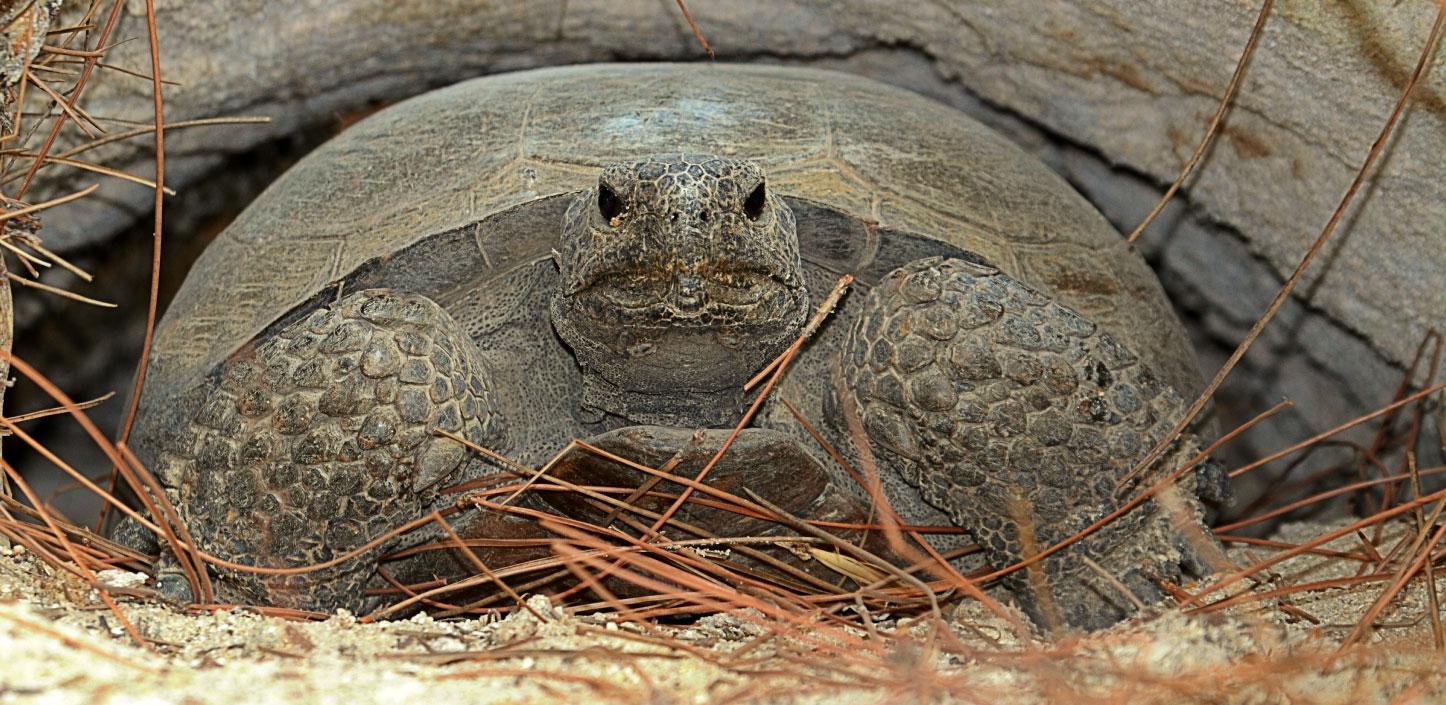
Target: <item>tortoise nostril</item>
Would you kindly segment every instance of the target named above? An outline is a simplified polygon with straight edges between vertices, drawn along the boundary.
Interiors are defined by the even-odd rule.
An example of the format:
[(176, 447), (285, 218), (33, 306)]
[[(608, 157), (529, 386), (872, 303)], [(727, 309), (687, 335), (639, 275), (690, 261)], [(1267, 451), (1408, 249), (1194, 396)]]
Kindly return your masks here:
[(699, 220), (702, 222), (707, 222), (709, 219), (709, 213), (706, 209), (699, 212)]

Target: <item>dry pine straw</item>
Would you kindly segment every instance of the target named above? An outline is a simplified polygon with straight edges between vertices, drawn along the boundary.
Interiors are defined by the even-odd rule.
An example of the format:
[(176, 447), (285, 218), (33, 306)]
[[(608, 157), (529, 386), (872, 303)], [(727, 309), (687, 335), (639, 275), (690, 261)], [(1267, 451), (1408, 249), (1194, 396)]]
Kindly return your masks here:
[[(121, 607), (154, 651), (134, 646), (89, 585), (38, 560), (22, 548), (0, 554), (0, 684), (0, 702), (203, 702), (310, 701), (385, 702), (421, 695), (480, 702), (555, 702), (562, 697), (621, 702), (909, 702), (930, 694), (945, 702), (1033, 703), (1068, 695), (1071, 701), (1130, 702), (1428, 702), (1446, 696), (1445, 662), (1432, 647), (1425, 589), (1419, 579), (1380, 617), (1371, 645), (1338, 652), (1334, 647), (1380, 592), (1368, 583), (1290, 596), (1288, 611), (1278, 599), (1253, 602), (1225, 612), (1193, 617), (1173, 609), (1139, 623), (1052, 644), (1016, 642), (1008, 625), (975, 602), (967, 600), (953, 616), (947, 633), (931, 630), (931, 621), (874, 614), (874, 634), (824, 625), (807, 632), (773, 622), (755, 611), (736, 611), (670, 627), (614, 621), (610, 614), (571, 616), (537, 596), (505, 618), (434, 619), (423, 614), (407, 620), (364, 624), (343, 611), (322, 622), (294, 622), (241, 609), (195, 615), (150, 602), (123, 600)], [(1278, 563), (1264, 581), (1272, 586), (1338, 579), (1357, 573), (1360, 542), (1353, 534), (1322, 546), (1325, 555), (1306, 554)], [(1288, 525), (1275, 539), (1296, 544), (1327, 530), (1318, 524)], [(1255, 547), (1232, 550), (1231, 559), (1245, 564), (1276, 549)], [(1415, 533), (1415, 526), (1401, 521), (1382, 532), (1388, 543)], [(101, 576), (119, 592), (138, 576), (116, 571)]]

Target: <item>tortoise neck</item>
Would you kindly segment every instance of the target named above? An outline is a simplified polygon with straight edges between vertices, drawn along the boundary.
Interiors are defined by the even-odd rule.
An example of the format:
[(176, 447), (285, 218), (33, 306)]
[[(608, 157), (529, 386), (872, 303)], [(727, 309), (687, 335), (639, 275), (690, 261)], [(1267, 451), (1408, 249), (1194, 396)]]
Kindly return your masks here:
[(621, 388), (595, 373), (584, 373), (581, 403), (583, 407), (623, 418), (634, 424), (695, 428), (727, 428), (736, 425), (745, 407), (745, 394), (742, 389), (734, 388), (712, 391), (691, 389), (683, 390), (672, 390), (665, 394), (657, 394)]

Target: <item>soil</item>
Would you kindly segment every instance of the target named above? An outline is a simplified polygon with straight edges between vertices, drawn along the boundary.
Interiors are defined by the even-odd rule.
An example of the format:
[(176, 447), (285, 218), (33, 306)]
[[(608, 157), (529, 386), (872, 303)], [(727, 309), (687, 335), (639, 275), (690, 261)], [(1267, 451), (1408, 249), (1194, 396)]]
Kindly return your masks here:
[[(151, 645), (141, 649), (88, 585), (43, 564), (19, 547), (0, 554), (0, 703), (386, 703), (413, 702), (540, 703), (581, 702), (704, 703), (1081, 702), (1344, 703), (1431, 702), (1446, 698), (1446, 659), (1434, 647), (1424, 581), (1417, 579), (1381, 617), (1365, 646), (1338, 651), (1338, 644), (1380, 593), (1381, 581), (1293, 596), (1288, 607), (1271, 598), (1226, 611), (1190, 616), (1174, 608), (1110, 630), (1049, 644), (1017, 641), (1006, 624), (971, 600), (950, 611), (950, 637), (931, 632), (932, 620), (873, 615), (878, 636), (835, 628), (784, 629), (751, 610), (708, 616), (688, 624), (663, 627), (614, 621), (607, 615), (572, 615), (536, 595), (509, 616), (440, 621), (423, 614), (401, 622), (365, 623), (342, 611), (322, 622), (292, 622), (240, 609), (199, 615), (151, 602), (121, 597), (121, 610)], [(1361, 561), (1304, 555), (1285, 561), (1264, 575), (1256, 590), (1353, 575)], [(110, 570), (102, 579), (119, 593), (144, 581), (144, 575)], [(1327, 529), (1320, 524), (1288, 525), (1277, 539), (1301, 542)], [(1271, 549), (1233, 549), (1231, 559), (1243, 564), (1268, 555)], [(1413, 528), (1403, 524), (1390, 528), (1376, 545), (1387, 546)], [(1361, 541), (1353, 536), (1327, 546), (1338, 551), (1360, 551)]]

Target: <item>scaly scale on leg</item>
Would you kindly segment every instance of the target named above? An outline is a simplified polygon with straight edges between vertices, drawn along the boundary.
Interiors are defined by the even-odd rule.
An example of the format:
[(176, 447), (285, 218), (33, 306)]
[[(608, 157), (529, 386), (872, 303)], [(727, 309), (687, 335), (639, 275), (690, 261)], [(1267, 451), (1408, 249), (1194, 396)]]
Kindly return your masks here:
[[(935, 258), (915, 261), (891, 273), (872, 293), (848, 344), (844, 371), (856, 396), (866, 430), (881, 460), (919, 490), (924, 499), (973, 533), (999, 568), (1035, 555), (1117, 509), (1127, 498), (1118, 494), (1117, 483), (1166, 432), (1185, 406), (1179, 396), (1119, 343), (1085, 319), (993, 268), (960, 260)], [(1006, 578), (1006, 583), (1036, 623), (1050, 630), (1104, 627), (1130, 614), (1134, 600), (1152, 602), (1162, 596), (1154, 580), (1179, 580), (1181, 565), (1196, 562), (1179, 532), (1201, 528), (1198, 502), (1189, 501), (1191, 526), (1175, 528), (1151, 501), (1076, 544)], [(1132, 594), (1100, 575), (1081, 555), (1115, 576)]]
[[(160, 474), (204, 550), (234, 562), (260, 566), (305, 565), (329, 561), (428, 511), (436, 496), (424, 494), (472, 462), (463, 446), (433, 434), (434, 427), (456, 432), (478, 443), (496, 445), (502, 436), (486, 368), (475, 347), (448, 314), (427, 298), (371, 289), (351, 294), (332, 307), (320, 309), (233, 355), (206, 383), (209, 397), (189, 427), (162, 454)], [(267, 576), (226, 569), (217, 584), (224, 602), (329, 609), (342, 605), (358, 611), (367, 605), (362, 591), (384, 546), (331, 568), (292, 576)], [(162, 589), (189, 600), (188, 590), (171, 565), (163, 567)]]

